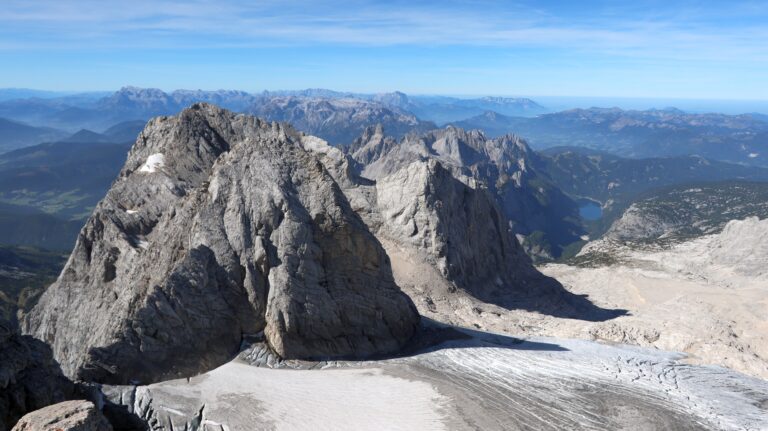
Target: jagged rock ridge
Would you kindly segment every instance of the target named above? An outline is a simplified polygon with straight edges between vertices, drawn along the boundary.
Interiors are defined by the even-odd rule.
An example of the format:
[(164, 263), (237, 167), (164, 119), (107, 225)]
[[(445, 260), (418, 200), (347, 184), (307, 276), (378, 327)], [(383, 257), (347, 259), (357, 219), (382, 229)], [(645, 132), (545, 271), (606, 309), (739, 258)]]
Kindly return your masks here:
[[(530, 238), (524, 244), (531, 255), (541, 258), (558, 257), (563, 247), (578, 240), (585, 232), (578, 222), (578, 205), (553, 185), (541, 168), (542, 162), (523, 140), (513, 134), (491, 139), (479, 130), (465, 130), (450, 126), (421, 134), (411, 133), (398, 141), (385, 135), (381, 127), (369, 129), (349, 147), (348, 153), (357, 163), (361, 176), (375, 180), (391, 174), (415, 161), (437, 160), (457, 178), (466, 177), (476, 181), (494, 197), (514, 233)], [(544, 239), (535, 244), (530, 240), (538, 236)]]
[(412, 303), (395, 285), (387, 256), (318, 159), (303, 148), (300, 135), (288, 127), (198, 103), (175, 117), (159, 117), (150, 122), (137, 140), (117, 181), (81, 231), (75, 249), (58, 281), (49, 288), (24, 322), (25, 330), (50, 343), (66, 374), (85, 380), (124, 383), (134, 380), (144, 382), (197, 373), (217, 366), (236, 354), (243, 334), (264, 331), (268, 344), (281, 356), (291, 358), (362, 356), (395, 351), (411, 337), (419, 318)]
[[(483, 142), (483, 133), (447, 129), (446, 138), (430, 147), (411, 144), (418, 139), (411, 136), (400, 142), (385, 136), (381, 127), (371, 128), (347, 150), (352, 156), (316, 138), (304, 145), (322, 156), (321, 160), (345, 193), (353, 207), (381, 241), (390, 256), (396, 281), (411, 297), (424, 315), (443, 322), (469, 326), (474, 325), (478, 314), (487, 308), (500, 315), (505, 310), (517, 308), (572, 317), (578, 315), (586, 319), (604, 318), (621, 311), (598, 309), (584, 299), (569, 296), (556, 281), (544, 276), (535, 269), (510, 228), (508, 220), (484, 182), (488, 178), (479, 173), (483, 169), (495, 169), (486, 154), (460, 144), (449, 150), (452, 132), (477, 136), (477, 142)], [(518, 168), (526, 162), (508, 158), (508, 162)]]

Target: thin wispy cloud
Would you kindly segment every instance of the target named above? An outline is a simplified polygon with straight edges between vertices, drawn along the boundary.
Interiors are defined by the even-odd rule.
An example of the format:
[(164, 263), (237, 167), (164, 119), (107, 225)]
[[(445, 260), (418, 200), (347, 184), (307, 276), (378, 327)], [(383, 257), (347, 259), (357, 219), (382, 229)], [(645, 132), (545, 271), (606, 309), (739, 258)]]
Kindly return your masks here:
[[(135, 0), (130, 2), (79, 0), (5, 0), (0, 9), (0, 54), (10, 66), (0, 73), (10, 82), (26, 82), (35, 70), (43, 81), (45, 70), (56, 70), (61, 80), (68, 72), (73, 83), (81, 76), (100, 71), (91, 81), (113, 86), (118, 81), (153, 84), (172, 83), (191, 72), (210, 71), (217, 76), (229, 76), (220, 86), (234, 86), (228, 82), (258, 81), (262, 87), (332, 85), (343, 77), (343, 83), (363, 90), (386, 81), (391, 86), (459, 92), (485, 91), (502, 86), (511, 92), (520, 93), (518, 88), (576, 93), (622, 86), (636, 94), (673, 89), (681, 94), (712, 94), (717, 82), (720, 94), (762, 95), (760, 76), (768, 76), (768, 9), (762, 1), (717, 2), (644, 0), (636, 2), (573, 1), (393, 1), (327, 1)], [(497, 77), (474, 82), (471, 75), (451, 74), (457, 70), (475, 70), (475, 76)], [(189, 78), (189, 85), (210, 85), (202, 78)]]
[[(720, 26), (713, 31), (710, 17), (690, 8), (691, 20), (680, 21), (680, 10), (673, 14), (648, 11), (629, 17), (619, 11), (567, 20), (562, 16), (522, 5), (476, 3), (470, 6), (450, 3), (423, 5), (402, 3), (386, 7), (375, 3), (305, 2), (259, 2), (255, 5), (216, 1), (134, 1), (130, 3), (97, 2), (90, 1), (66, 2), (45, 0), (33, 2), (11, 0), (0, 11), (1, 36), (0, 49), (80, 48), (84, 45), (94, 48), (139, 48), (178, 49), (313, 45), (330, 44), (346, 46), (439, 45), (543, 47), (601, 52), (609, 52), (614, 55), (668, 58), (695, 58), (717, 60), (748, 56), (754, 61), (768, 61), (768, 31), (765, 26), (755, 24), (735, 27)], [(17, 33), (23, 28), (29, 37)], [(754, 7), (748, 4), (750, 13), (755, 14)]]

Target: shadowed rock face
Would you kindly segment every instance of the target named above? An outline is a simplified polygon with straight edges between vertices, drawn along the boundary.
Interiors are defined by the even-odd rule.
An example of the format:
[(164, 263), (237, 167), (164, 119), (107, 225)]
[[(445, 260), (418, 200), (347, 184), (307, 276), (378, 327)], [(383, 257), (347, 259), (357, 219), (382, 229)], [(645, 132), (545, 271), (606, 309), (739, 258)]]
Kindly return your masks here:
[(304, 149), (299, 135), (289, 128), (199, 103), (175, 117), (159, 117), (150, 122), (137, 140), (118, 179), (82, 230), (74, 250), (58, 281), (50, 287), (24, 322), (24, 330), (50, 343), (65, 373), (84, 380), (124, 383), (134, 380), (145, 382), (197, 373), (225, 362), (238, 350), (243, 334), (264, 331), (268, 344), (285, 358), (359, 357), (396, 351), (412, 334), (419, 318), (411, 301), (396, 287), (385, 251), (357, 215), (315, 154)]
[(42, 408), (50, 404), (62, 401), (72, 394), (73, 385), (63, 376), (59, 367), (54, 360), (50, 348), (40, 341), (27, 336), (21, 336), (16, 332), (8, 321), (0, 319), (0, 431), (6, 431), (24, 414), (33, 410)]

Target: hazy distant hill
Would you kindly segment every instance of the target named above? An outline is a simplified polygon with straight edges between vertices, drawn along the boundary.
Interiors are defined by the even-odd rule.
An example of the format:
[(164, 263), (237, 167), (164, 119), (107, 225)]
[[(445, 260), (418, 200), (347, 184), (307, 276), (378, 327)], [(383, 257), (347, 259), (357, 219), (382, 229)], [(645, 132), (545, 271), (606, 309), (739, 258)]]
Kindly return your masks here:
[(71, 220), (46, 213), (34, 208), (0, 202), (0, 246), (10, 245), (14, 246), (21, 245), (38, 247), (62, 251), (68, 251), (74, 246), (76, 237), (83, 224), (83, 220)]
[(145, 121), (154, 116), (174, 114), (195, 102), (202, 101), (214, 103), (232, 110), (243, 110), (255, 100), (255, 96), (239, 91), (200, 91), (178, 90), (171, 93), (166, 93), (158, 89), (146, 89), (134, 87), (125, 87), (111, 94), (91, 93), (51, 98), (30, 98), (0, 101), (0, 116), (33, 124), (43, 124), (72, 131), (83, 129), (100, 131), (119, 123), (129, 121)]
[(58, 142), (90, 143), (103, 143), (107, 144), (124, 143), (133, 143), (147, 122), (140, 120), (135, 121), (128, 121), (117, 124), (113, 126), (101, 133), (94, 132), (87, 129), (82, 129), (70, 136)]
[[(42, 144), (24, 148), (0, 155), (0, 244), (11, 245), (31, 245), (50, 249), (65, 250), (71, 248), (84, 219), (103, 196), (118, 173), (132, 142), (115, 144), (98, 139), (83, 142), (71, 141)], [(93, 137), (94, 133), (90, 132), (77, 135)]]
[[(397, 114), (416, 117), (421, 120), (443, 123), (477, 115), (490, 109), (507, 115), (529, 116), (544, 112), (544, 108), (530, 99), (520, 98), (488, 97), (468, 99), (436, 96), (409, 96), (400, 92), (377, 94), (364, 94), (321, 89), (270, 91), (255, 93), (233, 90), (204, 91), (200, 90), (179, 90), (168, 92), (157, 89), (126, 86), (111, 94), (89, 93), (61, 96), (46, 93), (46, 98), (35, 92), (15, 92), (11, 94), (19, 97), (12, 100), (0, 100), (0, 117), (7, 118), (32, 124), (59, 128), (73, 132), (82, 129), (101, 131), (114, 124), (127, 121), (145, 121), (154, 116), (174, 114), (196, 102), (207, 102), (238, 112), (276, 112), (274, 108), (269, 106), (287, 98), (301, 101), (322, 100), (331, 105), (338, 105), (339, 100), (357, 100), (361, 105), (374, 106), (379, 110), (387, 109)], [(352, 132), (341, 133), (345, 139), (363, 130), (355, 125), (366, 120), (365, 126), (376, 124), (378, 110), (368, 121), (356, 113), (356, 118), (349, 118)], [(333, 118), (325, 128), (329, 130), (344, 123), (341, 118)], [(398, 120), (390, 124), (388, 129), (396, 133), (402, 121)], [(349, 115), (348, 111), (341, 111), (335, 117)], [(324, 130), (323, 126), (315, 124), (313, 130)], [(291, 115), (282, 115), (274, 119), (287, 118)]]
[(750, 167), (705, 159), (698, 156), (683, 156), (660, 158), (630, 159), (583, 148), (566, 147), (549, 149), (541, 152), (541, 169), (555, 185), (574, 199), (585, 198), (599, 203), (603, 210), (602, 218), (593, 229), (593, 234), (607, 228), (609, 224), (625, 210), (627, 206), (644, 193), (656, 189), (683, 184), (731, 180), (768, 181), (768, 168)]
[(48, 141), (56, 140), (64, 137), (68, 134), (60, 130), (49, 128), (31, 126), (18, 122), (0, 118), (0, 153), (4, 153), (15, 149)]
[(543, 115), (533, 118), (514, 118), (489, 114), (456, 123), (464, 127), (475, 127), (491, 130), (491, 134), (513, 132), (527, 138), (533, 147), (539, 149), (557, 146), (575, 146), (596, 149), (627, 157), (659, 157), (688, 155), (695, 154), (712, 159), (762, 166), (768, 166), (768, 124), (763, 117), (754, 115), (690, 114), (674, 109), (638, 111), (627, 111), (616, 108), (593, 108), (589, 109), (578, 109)]
[(102, 134), (110, 138), (114, 142), (134, 142), (145, 126), (146, 122), (141, 120), (134, 120), (132, 121), (127, 121), (116, 124), (102, 132)]
[(659, 189), (645, 194), (628, 208), (626, 212), (611, 227), (605, 236), (625, 242), (641, 244), (645, 243), (666, 244), (684, 241), (701, 236), (720, 232), (730, 220), (741, 220), (749, 217), (768, 218), (768, 183), (760, 182), (728, 181), (713, 183), (694, 183)]
[(0, 201), (10, 204), (30, 206), (47, 213), (67, 219), (80, 219), (87, 216), (93, 206), (101, 199), (118, 172), (132, 143), (112, 144), (88, 142), (58, 142), (37, 145), (0, 155)]
[(486, 111), (481, 114), (472, 117), (457, 121), (453, 121), (451, 124), (461, 128), (472, 129), (480, 129), (490, 136), (495, 137), (502, 136), (509, 133), (515, 133), (520, 118), (507, 116), (494, 111)]
[(568, 147), (560, 147), (542, 151), (546, 171), (561, 189), (572, 195), (588, 197), (603, 202), (613, 199), (624, 198), (650, 189), (688, 182), (715, 181), (730, 179), (738, 179), (768, 181), (768, 169), (756, 167), (748, 167), (740, 165), (710, 160), (697, 156), (686, 156), (631, 159), (585, 149)]
[[(440, 96), (409, 96), (400, 92), (394, 92), (375, 95), (372, 99), (382, 103), (398, 107), (414, 114), (421, 119), (432, 121), (439, 124), (444, 124), (483, 114), (487, 111), (493, 111), (506, 115), (528, 117), (546, 112), (546, 108), (528, 98), (488, 97), (464, 99), (460, 98)], [(499, 136), (505, 134), (500, 132)]]
[(59, 92), (40, 90), (17, 88), (2, 88), (0, 91), (0, 101), (27, 98), (47, 98), (60, 97), (64, 95)]

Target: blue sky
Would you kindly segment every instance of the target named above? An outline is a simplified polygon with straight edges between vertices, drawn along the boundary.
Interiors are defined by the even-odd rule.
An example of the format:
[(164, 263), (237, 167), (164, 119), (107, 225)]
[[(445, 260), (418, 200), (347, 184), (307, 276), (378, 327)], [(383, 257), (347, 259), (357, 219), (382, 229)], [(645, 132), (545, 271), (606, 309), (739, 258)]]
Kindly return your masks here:
[(342, 2), (163, 0), (102, 1), (80, 0), (3, 0), (0, 9), (0, 87), (20, 87), (59, 90), (113, 90), (126, 84), (167, 89), (185, 88), (262, 90), (317, 87), (366, 92), (398, 90), (419, 94), (581, 96), (768, 100), (768, 1), (608, 1), (466, 2), (438, 1)]

